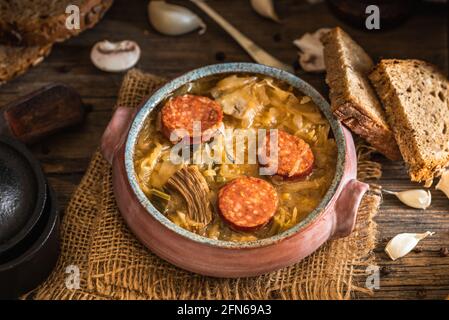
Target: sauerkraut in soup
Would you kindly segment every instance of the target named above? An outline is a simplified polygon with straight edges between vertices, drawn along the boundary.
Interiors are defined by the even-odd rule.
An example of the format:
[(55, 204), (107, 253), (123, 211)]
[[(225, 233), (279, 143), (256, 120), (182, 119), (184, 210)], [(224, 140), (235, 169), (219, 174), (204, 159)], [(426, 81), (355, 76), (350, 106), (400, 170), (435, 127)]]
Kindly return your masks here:
[[(319, 204), (334, 178), (337, 158), (337, 148), (328, 122), (311, 99), (286, 84), (265, 76), (249, 74), (230, 74), (210, 77), (187, 84), (175, 92), (151, 112), (139, 134), (135, 149), (134, 162), (136, 174), (140, 187), (155, 207), (174, 223), (190, 231), (209, 238), (231, 241), (251, 241), (272, 236), (291, 228), (306, 217)], [(268, 134), (261, 140), (261, 134), (257, 135), (256, 152), (256, 161), (251, 155), (254, 145), (247, 136), (243, 139), (237, 139), (241, 132), (276, 132), (275, 136)], [(173, 161), (173, 151), (182, 141), (187, 148), (189, 154)], [(269, 175), (261, 174), (262, 170), (272, 166), (277, 169)], [(238, 154), (244, 154), (243, 163), (236, 161)], [(207, 150), (214, 158), (200, 157)], [(271, 139), (276, 149), (269, 149)], [(198, 123), (201, 129), (197, 131), (194, 123)], [(277, 157), (269, 157), (271, 151)], [(193, 161), (199, 158), (206, 161)], [(261, 155), (268, 156), (268, 160)]]

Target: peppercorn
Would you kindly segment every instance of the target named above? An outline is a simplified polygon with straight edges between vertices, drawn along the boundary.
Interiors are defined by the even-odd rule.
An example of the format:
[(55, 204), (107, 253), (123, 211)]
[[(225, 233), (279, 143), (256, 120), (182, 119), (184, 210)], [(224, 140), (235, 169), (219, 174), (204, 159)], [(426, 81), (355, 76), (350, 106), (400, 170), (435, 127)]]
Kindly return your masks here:
[(226, 56), (224, 52), (220, 51), (218, 52), (216, 52), (215, 57), (216, 60), (219, 61), (224, 61), (226, 58)]
[(387, 266), (382, 266), (380, 269), (380, 273), (382, 276), (386, 276), (390, 274), (392, 271), (391, 267)]
[(449, 249), (446, 247), (442, 247), (441, 249), (440, 247), (439, 253), (441, 257), (448, 257), (449, 255)]
[(282, 37), (280, 33), (275, 33), (273, 36), (273, 40), (276, 42), (280, 42), (282, 39)]

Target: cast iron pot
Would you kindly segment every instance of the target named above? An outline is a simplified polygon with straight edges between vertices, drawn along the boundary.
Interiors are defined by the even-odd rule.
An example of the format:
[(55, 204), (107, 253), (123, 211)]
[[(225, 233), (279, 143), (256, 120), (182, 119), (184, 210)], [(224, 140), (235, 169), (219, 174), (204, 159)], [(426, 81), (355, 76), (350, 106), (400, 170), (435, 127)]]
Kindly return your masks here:
[(43, 173), (38, 162), (27, 149), (25, 145), (10, 137), (0, 135), (0, 261), (4, 256), (11, 255), (15, 248), (26, 243), (30, 243), (28, 239), (43, 213), (47, 199), (47, 184)]
[(81, 122), (84, 116), (84, 109), (78, 93), (69, 87), (61, 84), (50, 84), (11, 103), (0, 110), (0, 298), (14, 299), (34, 288), (47, 277), (53, 268), (59, 255), (59, 242), (58, 235), (59, 219), (56, 207), (56, 199), (48, 185), (39, 163), (23, 143), (31, 143), (64, 128)]
[(37, 287), (43, 281), (48, 277), (56, 264), (59, 254), (59, 222), (60, 220), (57, 208), (56, 199), (53, 191), (49, 188), (47, 191), (48, 197), (43, 211), (41, 217), (33, 230), (29, 235), (27, 244), (15, 247), (13, 255), (4, 259), (0, 259), (0, 299), (15, 299)]
[[(363, 195), (369, 186), (356, 180), (357, 162), (354, 143), (351, 134), (332, 115), (329, 104), (314, 88), (294, 75), (281, 70), (261, 65), (248, 63), (230, 63), (207, 66), (190, 72), (169, 82), (155, 93), (136, 111), (129, 108), (118, 108), (105, 132), (102, 142), (102, 150), (105, 157), (112, 163), (114, 192), (119, 209), (129, 227), (139, 240), (155, 254), (181, 268), (200, 274), (217, 277), (240, 277), (255, 276), (276, 270), (295, 263), (314, 252), (327, 240), (348, 236), (353, 230), (359, 205)], [(308, 217), (292, 228), (282, 233), (269, 238), (243, 243), (216, 240), (203, 237), (188, 231), (174, 224), (154, 207), (140, 188), (136, 176), (133, 163), (134, 149), (137, 138), (145, 120), (153, 109), (174, 91), (187, 83), (209, 76), (230, 73), (249, 73), (266, 75), (287, 83), (310, 97), (321, 110), (329, 122), (338, 147), (338, 157), (335, 177), (328, 191), (318, 206)]]

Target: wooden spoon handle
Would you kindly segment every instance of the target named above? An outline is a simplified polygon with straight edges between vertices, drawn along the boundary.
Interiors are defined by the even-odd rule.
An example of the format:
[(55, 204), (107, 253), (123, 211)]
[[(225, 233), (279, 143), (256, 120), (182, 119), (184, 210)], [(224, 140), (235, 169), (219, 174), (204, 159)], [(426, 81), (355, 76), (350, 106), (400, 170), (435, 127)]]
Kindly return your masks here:
[(294, 71), (291, 66), (287, 65), (275, 58), (264, 50), (243, 34), (221, 16), (207, 4), (206, 4), (204, 0), (190, 0), (195, 4), (226, 31), (230, 35), (234, 38), (235, 41), (239, 43), (242, 48), (257, 62), (265, 65), (274, 67), (293, 73)]

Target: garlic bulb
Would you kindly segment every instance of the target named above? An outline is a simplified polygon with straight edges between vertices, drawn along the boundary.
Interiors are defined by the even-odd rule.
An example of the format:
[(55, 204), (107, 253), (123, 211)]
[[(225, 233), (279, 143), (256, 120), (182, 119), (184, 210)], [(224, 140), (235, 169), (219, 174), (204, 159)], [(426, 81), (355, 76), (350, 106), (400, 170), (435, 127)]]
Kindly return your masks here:
[(420, 209), (425, 209), (429, 207), (431, 203), (431, 195), (430, 191), (421, 189), (409, 190), (398, 192), (394, 192), (383, 189), (383, 192), (394, 195), (403, 203), (413, 208)]
[(303, 69), (308, 72), (321, 72), (325, 70), (324, 58), (323, 49), (323, 45), (320, 40), (321, 36), (331, 29), (326, 28), (322, 28), (312, 33), (305, 33), (302, 37), (298, 39), (293, 42), (295, 46), (299, 47), (299, 62), (302, 68)]
[(252, 6), (255, 11), (262, 16), (273, 20), (277, 22), (279, 22), (280, 21), (276, 13), (274, 8), (273, 1), (271, 0), (250, 0)]
[(415, 248), (419, 241), (425, 238), (434, 234), (434, 232), (427, 232), (419, 234), (411, 233), (405, 233), (399, 234), (392, 238), (388, 243), (385, 249), (385, 251), (392, 260), (395, 260), (402, 257), (406, 255)]
[(136, 42), (127, 40), (119, 42), (111, 42), (107, 40), (96, 42), (91, 51), (91, 60), (94, 65), (101, 70), (109, 72), (117, 72), (124, 71), (134, 66), (139, 60), (141, 53), (140, 48)]
[(206, 31), (206, 25), (198, 16), (188, 9), (184, 7), (166, 3), (165, 1), (153, 0), (148, 3), (148, 12), (149, 20), (153, 27), (159, 32), (166, 35), (170, 35), (174, 36), (184, 34), (195, 30), (200, 29), (199, 33), (202, 34)]
[(437, 190), (440, 190), (445, 193), (448, 198), (449, 198), (449, 170), (446, 170), (441, 176), (441, 177), (436, 187)]

